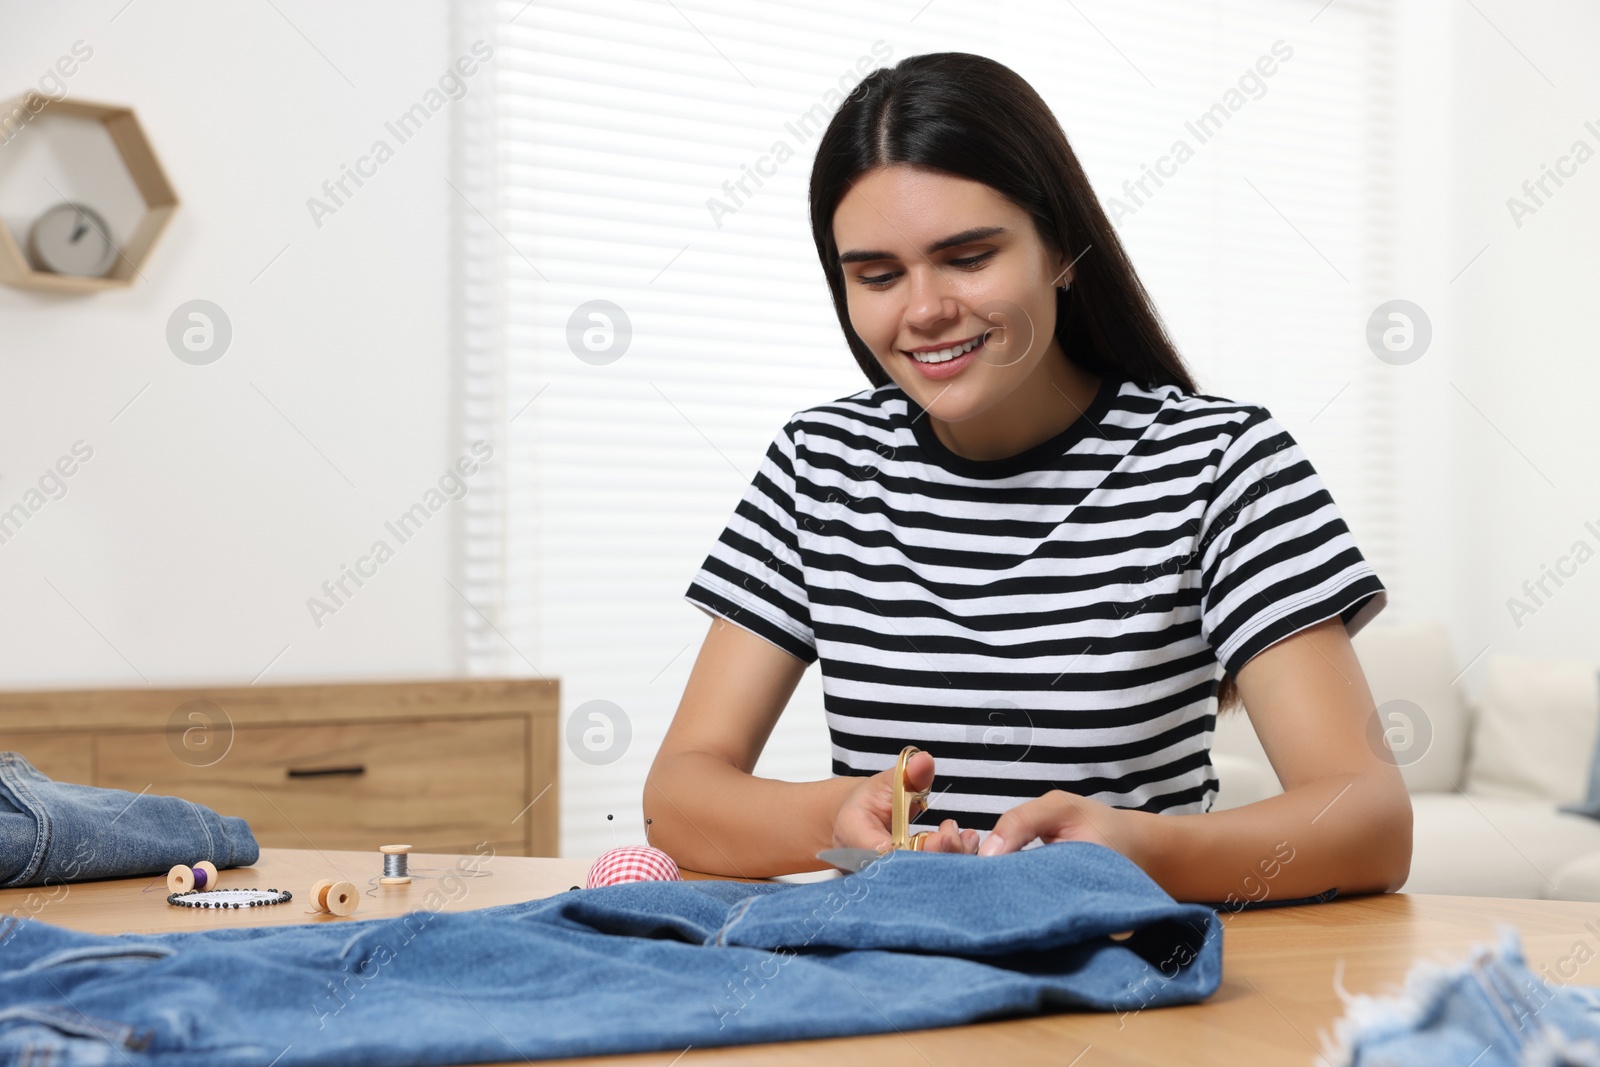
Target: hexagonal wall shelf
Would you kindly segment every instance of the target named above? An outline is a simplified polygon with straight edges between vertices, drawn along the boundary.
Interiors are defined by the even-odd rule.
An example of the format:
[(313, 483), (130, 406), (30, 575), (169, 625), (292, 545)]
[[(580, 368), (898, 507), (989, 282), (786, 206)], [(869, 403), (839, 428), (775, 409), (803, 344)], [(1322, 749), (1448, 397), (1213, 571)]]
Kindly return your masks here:
[(67, 274), (37, 269), (7, 225), (0, 224), (0, 283), (19, 287), (60, 292), (82, 293), (127, 286), (139, 275), (156, 242), (178, 206), (178, 200), (137, 119), (130, 108), (71, 100), (54, 100), (33, 92), (0, 105), (0, 154), (6, 151), (31, 125), (56, 115), (101, 123), (145, 208), (131, 235), (116, 248), (114, 264), (103, 277)]

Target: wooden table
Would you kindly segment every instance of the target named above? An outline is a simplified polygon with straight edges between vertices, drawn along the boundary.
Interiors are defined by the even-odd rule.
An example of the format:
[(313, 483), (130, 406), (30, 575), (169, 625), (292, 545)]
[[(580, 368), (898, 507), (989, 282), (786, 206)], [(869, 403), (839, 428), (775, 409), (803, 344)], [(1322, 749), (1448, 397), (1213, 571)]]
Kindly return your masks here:
[[(1076, 1065), (1211, 1065), (1318, 1063), (1319, 1036), (1344, 1012), (1333, 985), (1339, 964), (1347, 992), (1378, 993), (1394, 989), (1416, 957), (1460, 961), (1474, 944), (1492, 941), (1497, 920), (1511, 921), (1521, 932), (1529, 964), (1554, 981), (1600, 986), (1600, 904), (1426, 895), (1392, 894), (1224, 915), (1224, 975), (1220, 988), (1203, 1003), (1127, 1014), (1074, 1013), (905, 1033), (705, 1050), (563, 1061), (574, 1064), (686, 1065), (696, 1063), (783, 1065), (871, 1062), (876, 1067), (922, 1067), (976, 1063)], [(221, 885), (287, 888), (296, 896), (288, 905), (233, 911), (180, 910), (164, 904), (165, 884), (159, 879), (118, 880), (41, 890), (0, 890), (0, 912), (27, 915), (73, 929), (99, 933), (147, 933), (316, 921), (341, 922), (396, 916), (420, 907), (457, 911), (544, 897), (583, 884), (589, 861), (525, 857), (412, 855), (413, 870), (475, 865), (489, 877), (417, 880), (407, 887), (368, 887), (380, 867), (376, 853), (265, 849), (257, 866), (222, 872)], [(304, 907), (311, 883), (322, 877), (347, 878), (365, 890), (359, 912), (347, 918), (309, 916)]]

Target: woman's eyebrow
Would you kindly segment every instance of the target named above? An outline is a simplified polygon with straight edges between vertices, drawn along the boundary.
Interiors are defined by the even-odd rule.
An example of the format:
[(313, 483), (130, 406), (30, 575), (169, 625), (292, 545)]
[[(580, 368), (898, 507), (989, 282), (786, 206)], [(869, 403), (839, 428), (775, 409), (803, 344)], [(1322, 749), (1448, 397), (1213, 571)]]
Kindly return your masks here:
[[(969, 243), (1005, 233), (1007, 228), (1000, 226), (972, 227), (929, 244), (925, 251), (930, 255), (948, 248)], [(870, 262), (897, 258), (894, 253), (884, 251), (862, 250), (853, 250), (839, 254), (840, 265), (862, 262)]]

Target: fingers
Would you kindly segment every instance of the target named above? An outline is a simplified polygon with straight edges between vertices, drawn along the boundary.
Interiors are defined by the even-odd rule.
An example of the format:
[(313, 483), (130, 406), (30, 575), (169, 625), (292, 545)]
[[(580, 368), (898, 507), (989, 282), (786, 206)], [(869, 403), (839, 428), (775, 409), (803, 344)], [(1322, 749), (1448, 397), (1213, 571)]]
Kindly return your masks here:
[[(978, 855), (980, 842), (976, 830), (962, 830), (954, 819), (947, 819), (923, 841), (922, 851), (934, 851)], [(935, 776), (935, 759), (927, 751), (917, 751), (906, 761), (905, 788), (914, 792), (931, 789)], [(914, 806), (914, 812), (926, 811), (926, 802)], [(893, 766), (885, 780), (892, 787)]]
[(962, 830), (954, 819), (945, 819), (924, 841), (922, 851), (932, 851), (963, 854), (976, 854), (978, 847), (978, 837), (975, 830)]
[(866, 848), (881, 852), (886, 850), (892, 845), (892, 838), (884, 828), (869, 817), (856, 817), (854, 818), (841, 818), (836, 824), (833, 838), (835, 847), (852, 848)]
[(833, 835), (834, 847), (867, 848), (882, 851), (890, 847), (890, 782), (891, 771), (863, 779), (846, 799), (836, 816)]
[(1000, 828), (997, 823), (996, 828), (985, 838), (978, 850), (978, 856), (991, 856), (1003, 854), (1016, 850), (1000, 832)]
[(978, 855), (991, 856), (1017, 851), (1063, 820), (1050, 794), (1019, 805), (1004, 813), (981, 845)]
[(919, 751), (911, 756), (907, 762), (905, 779), (908, 788), (912, 791), (919, 791), (930, 788), (934, 779), (934, 760), (930, 753)]

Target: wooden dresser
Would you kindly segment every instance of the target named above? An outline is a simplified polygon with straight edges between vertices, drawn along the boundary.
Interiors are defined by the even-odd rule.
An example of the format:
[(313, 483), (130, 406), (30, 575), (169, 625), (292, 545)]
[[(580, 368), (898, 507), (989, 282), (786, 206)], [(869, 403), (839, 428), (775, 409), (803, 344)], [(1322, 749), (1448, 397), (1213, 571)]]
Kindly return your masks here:
[(558, 855), (558, 683), (550, 680), (473, 680), (219, 688), (51, 691), (0, 694), (0, 750), (16, 750), (55, 780), (183, 797), (247, 821), (262, 847), (374, 850), (383, 843), (411, 843), (417, 852), (470, 853), (485, 842), (504, 855)]

